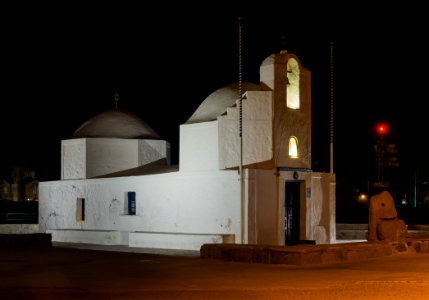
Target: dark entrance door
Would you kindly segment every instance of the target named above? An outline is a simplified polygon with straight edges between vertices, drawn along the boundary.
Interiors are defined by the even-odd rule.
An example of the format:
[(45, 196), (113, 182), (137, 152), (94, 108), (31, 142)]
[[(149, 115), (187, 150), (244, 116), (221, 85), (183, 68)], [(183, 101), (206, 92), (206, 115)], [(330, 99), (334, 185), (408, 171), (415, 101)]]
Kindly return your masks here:
[(298, 244), (300, 241), (300, 189), (301, 181), (294, 180), (296, 181), (286, 181), (285, 184), (285, 243), (288, 245)]

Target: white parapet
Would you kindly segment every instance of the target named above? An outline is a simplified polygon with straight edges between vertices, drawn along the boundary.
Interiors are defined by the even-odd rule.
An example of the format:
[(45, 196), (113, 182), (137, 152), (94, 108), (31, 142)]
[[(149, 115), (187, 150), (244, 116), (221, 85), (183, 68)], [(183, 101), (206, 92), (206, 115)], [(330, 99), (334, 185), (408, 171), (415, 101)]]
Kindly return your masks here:
[(68, 229), (52, 229), (45, 232), (51, 234), (53, 243), (54, 242), (81, 243), (86, 244), (111, 245), (128, 245), (128, 233), (126, 232), (115, 230), (90, 230)]
[(221, 234), (211, 234), (189, 233), (175, 233), (153, 232), (129, 232), (129, 246), (132, 247), (151, 248), (166, 249), (199, 250), (203, 244), (214, 243), (234, 243), (234, 235), (228, 234), (223, 235)]

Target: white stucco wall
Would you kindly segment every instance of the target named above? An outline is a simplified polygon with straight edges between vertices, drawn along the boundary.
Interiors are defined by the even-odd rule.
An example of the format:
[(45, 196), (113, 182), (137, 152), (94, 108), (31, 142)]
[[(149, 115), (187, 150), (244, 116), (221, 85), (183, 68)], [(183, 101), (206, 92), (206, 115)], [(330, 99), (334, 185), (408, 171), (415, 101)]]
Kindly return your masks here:
[(81, 179), (86, 178), (86, 144), (85, 139), (72, 139), (61, 141), (61, 179)]
[[(147, 232), (225, 234), (234, 234), (237, 242), (240, 241), (240, 192), (238, 176), (235, 170), (210, 172), (176, 172), (163, 174), (99, 179), (41, 182), (39, 188), (39, 227), (41, 232), (54, 229), (116, 230), (130, 232), (142, 231)], [(128, 215), (127, 206), (127, 191), (136, 191), (136, 215)], [(76, 220), (77, 198), (85, 198), (85, 221)]]
[(277, 180), (277, 174), (276, 170), (257, 170), (253, 169), (247, 171), (248, 189), (248, 197), (249, 239), (249, 243), (258, 244), (270, 244), (275, 245), (282, 244), (283, 240), (278, 240), (279, 221), (277, 218), (280, 208), (278, 203), (277, 194), (278, 185)]
[(314, 173), (311, 179), (311, 218), (312, 238), (320, 243), (336, 243), (336, 234), (335, 223), (336, 218), (335, 209), (335, 178), (333, 174), (325, 173)]
[(184, 124), (180, 126), (180, 150), (179, 155), (180, 167), (180, 171), (196, 171), (219, 170), (219, 162), (218, 121), (210, 121), (212, 122), (207, 122), (188, 124)]
[(130, 139), (104, 138), (85, 138), (86, 146), (86, 165), (87, 167), (86, 178), (88, 178), (111, 173), (139, 166), (138, 144), (138, 140)]
[(170, 145), (167, 141), (163, 140), (153, 140), (141, 139), (137, 141), (139, 142), (138, 150), (139, 148), (138, 155), (139, 155), (138, 160), (138, 165), (141, 166), (145, 165), (157, 160), (164, 158), (166, 159), (168, 165), (170, 165), (171, 159), (170, 149)]
[[(242, 102), (243, 107), (242, 112), (243, 161), (243, 165), (247, 165), (265, 162), (273, 159), (273, 95), (271, 91), (248, 91), (245, 98)], [(219, 168), (223, 169), (237, 167), (240, 165), (239, 119), (238, 107), (234, 106), (227, 109), (227, 114), (218, 117), (219, 125)]]
[(141, 166), (165, 157), (170, 163), (170, 147), (168, 142), (161, 140), (128, 139), (112, 138), (82, 138), (78, 139), (63, 140), (61, 143), (62, 151), (61, 163), (62, 167), (61, 179), (85, 179), (137, 167)]

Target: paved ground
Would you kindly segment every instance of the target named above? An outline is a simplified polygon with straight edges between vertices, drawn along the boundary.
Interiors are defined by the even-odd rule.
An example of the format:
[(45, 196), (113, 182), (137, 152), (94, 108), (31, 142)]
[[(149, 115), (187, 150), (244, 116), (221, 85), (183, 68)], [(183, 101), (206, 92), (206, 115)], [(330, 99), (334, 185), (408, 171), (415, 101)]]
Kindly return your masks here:
[(233, 262), (211, 259), (201, 259), (197, 252), (178, 252), (166, 250), (153, 251), (149, 249), (109, 247), (98, 247), (94, 251), (92, 246), (54, 243), (53, 247), (38, 246), (32, 249), (24, 246), (16, 247), (4, 247), (0, 249), (0, 300), (17, 299), (187, 299), (328, 299), (332, 300), (361, 299), (429, 299), (429, 253), (396, 254), (392, 256), (373, 259), (364, 259), (359, 262), (296, 266)]

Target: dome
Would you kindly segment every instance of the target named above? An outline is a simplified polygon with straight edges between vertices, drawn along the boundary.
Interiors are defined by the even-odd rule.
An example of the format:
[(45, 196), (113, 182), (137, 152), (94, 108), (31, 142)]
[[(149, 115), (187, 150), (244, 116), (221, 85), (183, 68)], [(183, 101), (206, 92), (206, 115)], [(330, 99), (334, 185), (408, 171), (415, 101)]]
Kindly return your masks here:
[[(216, 120), (218, 116), (219, 116), (225, 113), (228, 106), (229, 107), (234, 106), (239, 97), (238, 87), (238, 83), (234, 83), (221, 88), (210, 94), (200, 105), (194, 113), (185, 123), (186, 124), (204, 122)], [(260, 91), (260, 86), (256, 84), (248, 82), (242, 82), (242, 91)]]
[(93, 138), (99, 137), (108, 138), (145, 139), (160, 139), (157, 133), (149, 126), (137, 116), (129, 112), (116, 108), (114, 108), (103, 112), (91, 118), (82, 125), (73, 133), (72, 138), (84, 138), (88, 137)]

